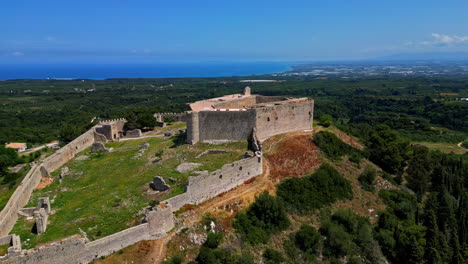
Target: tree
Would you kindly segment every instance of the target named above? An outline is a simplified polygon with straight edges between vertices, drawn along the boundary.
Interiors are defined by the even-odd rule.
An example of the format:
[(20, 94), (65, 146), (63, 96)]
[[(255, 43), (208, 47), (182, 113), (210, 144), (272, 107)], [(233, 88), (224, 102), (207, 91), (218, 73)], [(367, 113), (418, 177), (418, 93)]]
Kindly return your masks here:
[(430, 157), (429, 150), (426, 146), (413, 146), (413, 154), (408, 166), (406, 179), (408, 187), (413, 190), (417, 194), (418, 200), (421, 200), (423, 195), (427, 190), (429, 186), (430, 182), (430, 176), (432, 172), (432, 161)]
[(210, 248), (214, 249), (218, 247), (221, 242), (223, 237), (222, 233), (216, 232), (209, 232), (207, 239), (204, 244), (204, 246)]
[(2, 145), (0, 145), (0, 175), (5, 175), (8, 171), (8, 167), (13, 166), (21, 162), (21, 160), (18, 155), (18, 154), (15, 150), (10, 148), (6, 148)]
[(320, 235), (314, 227), (307, 225), (302, 225), (299, 231), (295, 234), (294, 238), (296, 246), (309, 255), (315, 255), (316, 251), (317, 251), (320, 239)]
[(265, 191), (257, 197), (256, 196), (255, 202), (244, 212), (239, 213), (236, 217), (233, 225), (237, 232), (241, 234), (245, 242), (253, 244), (266, 243), (272, 233), (281, 231), (287, 228), (290, 224), (289, 220), (286, 214), (283, 203), (279, 198), (271, 196)]
[(319, 121), (321, 126), (328, 127), (333, 123), (333, 119), (332, 116), (328, 114), (325, 114), (321, 116)]
[(370, 154), (370, 160), (381, 166), (381, 168), (390, 173), (402, 173), (403, 169), (406, 165), (406, 161), (408, 158), (409, 146), (409, 142), (400, 138), (399, 134), (385, 125), (377, 125), (371, 132), (368, 142), (368, 146)]
[(66, 123), (62, 125), (59, 136), (60, 140), (64, 142), (64, 143), (68, 143), (70, 142), (82, 134), (83, 130), (82, 128), (75, 125), (68, 123)]
[(369, 166), (368, 165), (358, 178), (359, 181), (365, 190), (372, 191), (373, 191), (373, 186), (375, 182), (376, 175), (376, 171), (373, 167)]

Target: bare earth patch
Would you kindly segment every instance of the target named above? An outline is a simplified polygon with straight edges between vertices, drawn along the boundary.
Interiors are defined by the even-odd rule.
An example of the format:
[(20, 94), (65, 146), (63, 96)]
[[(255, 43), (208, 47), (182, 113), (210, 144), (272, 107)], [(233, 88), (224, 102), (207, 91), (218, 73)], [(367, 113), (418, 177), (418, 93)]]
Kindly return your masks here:
[[(277, 180), (288, 177), (299, 177), (316, 170), (322, 163), (319, 157), (319, 148), (311, 141), (312, 137), (310, 133), (300, 133), (290, 137), (284, 138), (279, 141), (273, 140), (266, 140), (264, 148), (268, 150), (272, 149), (271, 153), (265, 155), (265, 156), (269, 163), (270, 167), (271, 178)], [(274, 143), (277, 146), (273, 146)]]
[(53, 183), (54, 179), (51, 177), (42, 177), (40, 183), (36, 186), (36, 190), (39, 190), (44, 188), (48, 186)]

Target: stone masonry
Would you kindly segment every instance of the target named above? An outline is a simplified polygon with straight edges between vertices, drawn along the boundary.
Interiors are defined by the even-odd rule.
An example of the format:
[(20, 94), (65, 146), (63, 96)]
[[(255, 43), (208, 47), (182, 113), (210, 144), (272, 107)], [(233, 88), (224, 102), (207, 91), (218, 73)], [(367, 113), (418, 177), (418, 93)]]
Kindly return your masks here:
[[(187, 123), (187, 143), (194, 144), (200, 141), (211, 143), (239, 140), (251, 140), (254, 129), (256, 132), (256, 137), (261, 141), (278, 134), (312, 129), (314, 102), (311, 98), (293, 98), (277, 96), (264, 96), (251, 94), (250, 87), (246, 87), (243, 94), (236, 94), (199, 101), (189, 104), (190, 111), (185, 111), (185, 117), (179, 119)], [(155, 114), (156, 117), (160, 117), (164, 114)]]

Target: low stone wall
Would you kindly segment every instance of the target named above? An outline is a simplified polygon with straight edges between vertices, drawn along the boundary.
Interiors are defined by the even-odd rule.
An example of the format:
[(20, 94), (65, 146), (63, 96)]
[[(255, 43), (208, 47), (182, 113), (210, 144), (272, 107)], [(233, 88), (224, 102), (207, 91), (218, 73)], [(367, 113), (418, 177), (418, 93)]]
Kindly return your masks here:
[(225, 165), (220, 169), (206, 175), (202, 175), (194, 177), (190, 177), (185, 193), (166, 200), (166, 203), (171, 205), (172, 209), (175, 211), (179, 209), (186, 204), (199, 204), (212, 198), (222, 193), (230, 190), (250, 179), (261, 174), (263, 169), (262, 164), (262, 158), (261, 153), (257, 153), (254, 157), (244, 159)]
[(85, 261), (91, 261), (102, 256), (106, 256), (111, 254), (140, 241), (145, 240), (152, 240), (163, 237), (165, 234), (161, 234), (158, 236), (151, 236), (149, 232), (149, 227), (148, 222), (122, 231), (100, 239), (90, 242), (86, 244), (86, 249), (89, 253), (89, 257)]
[[(19, 264), (61, 264), (65, 263), (70, 264), (88, 263), (97, 258), (109, 255), (133, 244), (143, 240), (154, 240), (164, 237), (174, 226), (174, 222), (171, 207), (164, 208), (156, 208), (149, 213), (148, 222), (91, 242), (88, 242), (83, 238), (77, 235), (68, 237), (60, 240), (45, 244), (29, 250), (9, 250), (8, 254), (0, 258), (0, 263)], [(12, 235), (4, 238), (0, 238), (0, 241), (11, 241)]]
[(135, 130), (130, 130), (126, 131), (125, 136), (125, 138), (138, 138), (142, 137), (142, 131), (139, 129), (133, 129)]

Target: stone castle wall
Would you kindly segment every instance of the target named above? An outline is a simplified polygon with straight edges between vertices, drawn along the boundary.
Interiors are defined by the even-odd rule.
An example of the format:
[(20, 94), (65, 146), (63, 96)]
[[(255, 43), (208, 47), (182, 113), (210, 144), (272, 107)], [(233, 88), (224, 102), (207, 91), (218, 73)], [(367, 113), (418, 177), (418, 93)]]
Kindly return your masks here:
[(124, 128), (125, 124), (127, 121), (126, 120), (122, 118), (123, 119), (117, 119), (105, 121), (100, 122), (95, 128), (95, 131), (100, 134), (104, 135), (107, 139), (111, 141), (120, 138), (120, 133)]
[[(244, 140), (248, 139), (252, 132), (252, 130), (255, 124), (254, 113), (250, 110), (230, 110), (228, 111), (213, 111), (191, 112), (190, 115), (198, 115), (196, 120), (191, 121), (192, 123), (187, 125), (187, 132), (190, 134), (197, 134), (196, 136), (192, 135), (188, 135), (188, 139), (193, 138), (198, 136), (198, 141), (234, 140)], [(198, 126), (198, 131), (190, 128)]]
[(287, 104), (280, 104), (269, 107), (255, 108), (256, 124), (255, 123), (257, 137), (262, 141), (274, 135), (295, 131), (311, 129), (312, 127), (313, 118), (314, 100), (308, 100), (306, 101)]
[(111, 254), (140, 241), (158, 239), (164, 237), (174, 226), (174, 222), (171, 207), (165, 208), (157, 208), (151, 212), (148, 223), (141, 224), (103, 238), (89, 242), (77, 235), (68, 237), (60, 240), (41, 245), (29, 250), (18, 250), (8, 254), (0, 258), (0, 263), (21, 264), (61, 264), (65, 263), (70, 264), (88, 263), (97, 258)]
[(175, 212), (177, 210), (186, 204), (199, 204), (230, 190), (250, 179), (263, 173), (262, 161), (262, 157), (259, 152), (256, 156), (244, 159), (225, 165), (220, 169), (206, 175), (202, 175), (194, 177), (190, 177), (186, 188), (186, 192), (178, 196), (171, 198), (166, 201), (172, 208)]
[(178, 122), (186, 122), (186, 114), (184, 113), (155, 113), (154, 116), (158, 122), (164, 122), (164, 118), (167, 117), (172, 117)]
[(10, 198), (6, 205), (0, 213), (0, 236), (4, 236), (8, 234), (15, 224), (18, 218), (18, 211), (27, 204), (33, 191), (40, 181), (42, 177), (47, 177), (49, 172), (56, 170), (75, 156), (79, 152), (90, 146), (94, 141), (94, 127), (89, 130), (65, 146), (58, 150), (53, 154), (47, 158), (41, 163), (33, 166), (24, 178)]
[(258, 139), (262, 141), (274, 135), (296, 131), (312, 129), (314, 101), (310, 99), (288, 100), (288, 98), (279, 96), (261, 96), (257, 95), (216, 103), (215, 108), (224, 108), (210, 111), (197, 111), (187, 112), (187, 143), (194, 144), (199, 141), (206, 142), (210, 142), (236, 140), (249, 140), (255, 127)]

